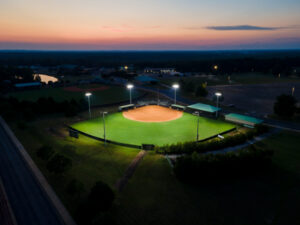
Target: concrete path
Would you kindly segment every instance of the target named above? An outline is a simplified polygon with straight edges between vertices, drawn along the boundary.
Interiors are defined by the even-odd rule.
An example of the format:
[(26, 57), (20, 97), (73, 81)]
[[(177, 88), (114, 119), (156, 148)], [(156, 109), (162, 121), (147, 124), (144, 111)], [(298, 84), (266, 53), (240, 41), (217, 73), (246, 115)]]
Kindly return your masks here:
[(127, 183), (130, 178), (131, 178), (139, 163), (147, 153), (147, 151), (143, 150), (141, 150), (133, 160), (125, 172), (122, 178), (118, 180), (115, 186), (117, 190), (121, 192)]
[(1, 177), (6, 191), (7, 197), (18, 224), (21, 225), (75, 225), (75, 223), (46, 180), (23, 147), (0, 116), (0, 177)]

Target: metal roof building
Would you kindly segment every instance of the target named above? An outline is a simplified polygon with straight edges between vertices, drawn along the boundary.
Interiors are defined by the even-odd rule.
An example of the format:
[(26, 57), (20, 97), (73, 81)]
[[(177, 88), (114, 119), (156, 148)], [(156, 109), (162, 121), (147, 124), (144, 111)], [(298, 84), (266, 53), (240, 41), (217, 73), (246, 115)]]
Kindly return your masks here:
[(210, 113), (216, 113), (216, 112), (221, 110), (221, 108), (220, 108), (206, 104), (200, 103), (195, 103), (197, 104), (189, 105), (187, 108), (199, 111), (202, 111)]

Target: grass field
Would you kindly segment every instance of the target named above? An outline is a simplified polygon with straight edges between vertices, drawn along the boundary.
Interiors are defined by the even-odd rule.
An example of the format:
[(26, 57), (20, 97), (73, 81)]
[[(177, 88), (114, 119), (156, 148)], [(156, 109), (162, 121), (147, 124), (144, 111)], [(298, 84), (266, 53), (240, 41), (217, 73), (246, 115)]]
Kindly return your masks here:
[[(77, 92), (67, 91), (62, 88), (42, 88), (44, 89), (34, 90), (22, 91), (9, 94), (8, 96), (16, 97), (18, 100), (36, 101), (41, 97), (52, 97), (55, 101), (61, 102), (65, 100), (69, 100), (73, 99), (78, 100), (85, 97), (85, 91), (81, 92)], [(100, 105), (111, 104), (120, 102), (129, 101), (129, 93), (127, 89), (122, 87), (116, 86), (109, 86), (109, 88), (105, 90), (92, 91), (91, 101), (91, 105)], [(100, 85), (95, 84), (91, 85), (85, 85), (77, 86), (83, 90), (87, 90), (90, 88), (96, 88), (104, 85)], [(142, 95), (142, 93), (136, 90), (132, 91), (133, 99)]]
[(117, 213), (115, 217), (119, 224), (137, 224), (150, 225), (154, 224), (167, 225), (197, 224), (214, 225), (252, 225), (273, 224), (271, 225), (300, 224), (300, 218), (299, 212), (300, 208), (300, 160), (299, 141), (300, 135), (295, 133), (285, 132), (265, 140), (259, 144), (275, 150), (275, 154), (273, 158), (273, 166), (271, 170), (254, 177), (236, 180), (231, 180), (213, 183), (204, 182), (198, 185), (185, 184), (178, 181), (174, 175), (167, 161), (164, 157), (151, 153), (147, 155), (141, 163), (130, 181), (123, 191)]
[[(179, 142), (194, 141), (196, 140), (197, 130), (197, 121), (198, 117), (185, 112), (181, 118), (167, 122), (151, 123), (139, 122), (127, 119), (123, 117), (122, 113), (114, 113), (106, 116), (105, 122), (106, 128), (106, 135), (107, 139), (119, 142), (138, 145), (145, 144), (165, 145)], [(200, 116), (199, 139), (204, 139), (231, 129), (235, 127), (233, 124), (206, 118)], [(103, 123), (102, 118), (97, 118), (95, 119), (89, 120), (73, 124), (72, 127), (81, 131), (97, 137), (103, 137)]]
[[(72, 138), (68, 136), (67, 131), (62, 125), (66, 119), (55, 116), (37, 120), (29, 124), (27, 129), (21, 129), (14, 125), (12, 127), (16, 135), (56, 192), (73, 216), (79, 204), (87, 195), (94, 184), (100, 180), (108, 184), (113, 188), (118, 179), (120, 179), (131, 162), (138, 153), (138, 149), (129, 148), (113, 145), (104, 146), (104, 144), (98, 141), (82, 136), (78, 139)], [(45, 145), (50, 146), (57, 152), (69, 157), (72, 161), (72, 168), (66, 174), (60, 175), (50, 174), (46, 168), (46, 162), (37, 157), (36, 153), (37, 149)], [(76, 179), (84, 184), (84, 189), (80, 196), (74, 196), (66, 192), (66, 187), (72, 179)]]
[[(275, 150), (272, 170), (254, 177), (231, 181), (215, 183), (204, 183), (200, 185), (183, 184), (176, 179), (167, 161), (164, 157), (153, 152), (149, 152), (139, 165), (132, 178), (121, 193), (116, 192), (117, 198), (111, 213), (113, 219), (117, 224), (128, 225), (134, 224), (139, 225), (150, 225), (154, 224), (167, 225), (197, 224), (214, 225), (255, 225), (270, 224), (274, 225), (299, 224), (300, 218), (299, 214), (300, 208), (300, 156), (299, 145), (300, 135), (292, 132), (285, 132), (267, 139), (258, 144)], [(17, 136), (70, 212), (74, 216), (79, 203), (85, 199), (93, 184), (99, 180), (105, 181), (113, 188), (116, 181), (123, 176), (125, 170), (138, 152), (138, 150), (111, 145), (104, 147), (103, 143), (82, 136), (78, 139), (68, 137), (66, 130), (62, 126), (63, 122), (70, 122), (74, 120), (57, 116), (49, 117), (44, 118), (28, 123), (28, 128), (22, 130), (12, 123), (12, 127)], [(36, 150), (44, 144), (53, 146), (55, 150), (71, 158), (73, 162), (73, 168), (64, 175), (50, 174), (46, 168), (45, 162), (36, 156)], [(85, 189), (80, 198), (72, 196), (66, 192), (67, 185), (74, 177), (84, 184)]]

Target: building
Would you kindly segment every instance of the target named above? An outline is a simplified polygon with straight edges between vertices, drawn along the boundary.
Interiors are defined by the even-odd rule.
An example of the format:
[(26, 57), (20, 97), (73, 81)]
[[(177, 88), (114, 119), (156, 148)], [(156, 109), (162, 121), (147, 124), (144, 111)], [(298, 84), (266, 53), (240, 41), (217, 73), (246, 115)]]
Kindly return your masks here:
[(170, 75), (178, 73), (175, 68), (145, 68), (144, 71), (144, 73), (157, 74), (170, 74)]

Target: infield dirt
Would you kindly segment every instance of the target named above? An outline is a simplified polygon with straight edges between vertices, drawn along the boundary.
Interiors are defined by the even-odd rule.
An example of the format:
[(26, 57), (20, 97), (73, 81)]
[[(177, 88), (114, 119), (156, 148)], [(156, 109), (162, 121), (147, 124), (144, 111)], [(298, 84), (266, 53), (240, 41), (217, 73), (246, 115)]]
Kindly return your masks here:
[(130, 110), (123, 112), (123, 116), (128, 119), (141, 122), (165, 122), (174, 120), (178, 119), (182, 117), (183, 113), (182, 111), (178, 111), (173, 109), (155, 105), (149, 105), (151, 106), (146, 106)]

